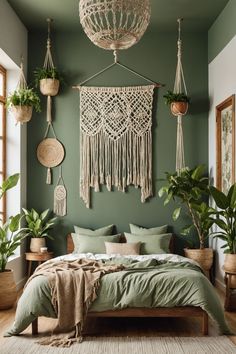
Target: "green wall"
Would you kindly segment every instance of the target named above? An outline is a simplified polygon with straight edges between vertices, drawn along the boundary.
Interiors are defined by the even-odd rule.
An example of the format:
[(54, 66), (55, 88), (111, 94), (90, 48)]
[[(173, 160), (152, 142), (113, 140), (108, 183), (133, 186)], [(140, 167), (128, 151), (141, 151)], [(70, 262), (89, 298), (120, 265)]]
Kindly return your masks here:
[(230, 0), (223, 10), (217, 18), (211, 27), (208, 32), (208, 61), (211, 62), (221, 51), (234, 36), (235, 36), (236, 32), (235, 20), (236, 18), (236, 0)]
[[(117, 227), (118, 232), (128, 231), (129, 222), (135, 223), (148, 227), (164, 224), (174, 225), (171, 219), (171, 213), (174, 208), (174, 204), (164, 207), (163, 202), (157, 195), (157, 191), (162, 186), (165, 171), (175, 171), (176, 119), (172, 117), (162, 98), (167, 89), (172, 89), (174, 79), (176, 63), (176, 33), (154, 33), (149, 30), (138, 44), (128, 50), (121, 52), (119, 57), (120, 61), (154, 80), (165, 83), (166, 87), (157, 91), (155, 96), (153, 114), (153, 173), (154, 197), (144, 204), (140, 203), (140, 191), (130, 187), (126, 194), (116, 191), (108, 192), (104, 186), (101, 193), (92, 193), (92, 208), (87, 210), (79, 195), (79, 92), (71, 89), (72, 85), (78, 83), (107, 65), (113, 60), (112, 54), (93, 45), (83, 33), (56, 33), (53, 37), (53, 53), (57, 67), (64, 72), (66, 84), (54, 100), (54, 126), (59, 138), (66, 148), (66, 156), (63, 166), (63, 173), (68, 192), (68, 213), (66, 217), (60, 219), (60, 223), (55, 231), (55, 241), (49, 245), (57, 254), (65, 253), (65, 235), (72, 230), (72, 224), (95, 228), (114, 223)], [(207, 35), (191, 33), (183, 35), (184, 48), (183, 57), (183, 63), (188, 91), (192, 99), (189, 115), (184, 118), (184, 132), (186, 161), (189, 168), (201, 163), (208, 164), (208, 123), (207, 48)], [(43, 110), (41, 114), (35, 114), (32, 120), (28, 125), (28, 208), (33, 207), (39, 210), (53, 207), (53, 193), (58, 174), (58, 168), (53, 169), (54, 185), (45, 185), (46, 169), (39, 164), (36, 157), (36, 149), (44, 134), (46, 127), (46, 98), (42, 97)], [(30, 33), (29, 38), (29, 76), (32, 80), (32, 71), (43, 63), (45, 52), (45, 44), (46, 34)], [(140, 84), (145, 82), (118, 68), (114, 68), (90, 83), (90, 85), (118, 85)], [(186, 221), (182, 219), (172, 229), (177, 235)], [(178, 248), (182, 249), (182, 241), (178, 240)]]

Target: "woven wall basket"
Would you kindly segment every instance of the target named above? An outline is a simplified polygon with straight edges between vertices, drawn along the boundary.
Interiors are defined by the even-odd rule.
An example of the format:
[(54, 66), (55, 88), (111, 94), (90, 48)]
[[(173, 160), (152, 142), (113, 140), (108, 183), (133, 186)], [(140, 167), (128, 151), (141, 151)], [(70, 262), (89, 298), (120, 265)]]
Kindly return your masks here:
[(48, 168), (56, 167), (57, 166), (63, 161), (64, 157), (65, 154), (63, 145), (56, 139), (54, 138), (47, 138), (40, 142), (40, 143), (37, 148), (37, 157), (40, 163), (44, 166)]

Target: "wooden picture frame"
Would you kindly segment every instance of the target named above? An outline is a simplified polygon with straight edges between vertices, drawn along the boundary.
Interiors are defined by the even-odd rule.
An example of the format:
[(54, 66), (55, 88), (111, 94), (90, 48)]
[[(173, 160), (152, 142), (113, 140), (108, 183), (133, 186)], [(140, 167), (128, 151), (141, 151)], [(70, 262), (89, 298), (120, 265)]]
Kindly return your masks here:
[(216, 185), (218, 189), (227, 194), (230, 187), (235, 181), (235, 96), (234, 94), (216, 106)]

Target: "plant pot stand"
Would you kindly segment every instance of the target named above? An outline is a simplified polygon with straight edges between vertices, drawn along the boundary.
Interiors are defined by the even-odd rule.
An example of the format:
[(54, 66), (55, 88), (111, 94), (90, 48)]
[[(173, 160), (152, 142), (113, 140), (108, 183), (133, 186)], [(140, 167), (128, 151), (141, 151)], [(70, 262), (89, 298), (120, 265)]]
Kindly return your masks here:
[(32, 270), (32, 262), (38, 262), (38, 265), (42, 264), (41, 263), (53, 258), (53, 252), (38, 253), (34, 252), (27, 252), (29, 253), (25, 253), (25, 257), (28, 262), (28, 278), (30, 277)]
[(229, 272), (225, 270), (225, 275), (224, 279), (226, 287), (226, 291), (224, 307), (226, 311), (236, 311), (236, 288), (234, 287), (232, 287), (232, 278), (236, 276), (236, 272)]

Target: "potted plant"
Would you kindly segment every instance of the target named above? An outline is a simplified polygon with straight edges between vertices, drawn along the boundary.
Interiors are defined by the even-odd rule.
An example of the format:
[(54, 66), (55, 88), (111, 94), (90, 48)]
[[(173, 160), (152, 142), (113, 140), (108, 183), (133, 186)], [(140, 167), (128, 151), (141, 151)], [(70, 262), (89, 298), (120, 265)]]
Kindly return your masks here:
[[(3, 224), (0, 228), (0, 310), (5, 309), (12, 308), (17, 298), (16, 285), (14, 279), (13, 270), (6, 268), (9, 257), (13, 255), (16, 249), (21, 243), (22, 240), (26, 237), (23, 229), (20, 228), (21, 215), (17, 214), (16, 216), (11, 216), (8, 221)], [(19, 173), (11, 176), (3, 182), (0, 188), (0, 199), (5, 194), (7, 190), (14, 187), (18, 183), (19, 177)]]
[(44, 211), (40, 214), (34, 209), (28, 210), (23, 208), (23, 211), (25, 215), (26, 223), (27, 224), (25, 230), (26, 235), (31, 237), (30, 248), (31, 252), (40, 252), (40, 248), (45, 246), (46, 243), (45, 238), (53, 239), (53, 237), (49, 234), (49, 230), (53, 227), (57, 218), (56, 217), (49, 219), (48, 218), (49, 213), (49, 209), (48, 209)]
[(10, 110), (13, 114), (17, 123), (19, 122), (22, 123), (27, 122), (31, 119), (32, 115), (32, 111), (34, 107), (36, 111), (36, 112), (40, 112), (40, 101), (39, 97), (35, 91), (31, 88), (21, 88), (17, 89), (7, 97), (6, 104), (6, 105)]
[(176, 116), (179, 115), (184, 115), (186, 114), (188, 109), (188, 105), (190, 101), (190, 98), (184, 93), (175, 93), (169, 90), (163, 97), (165, 98), (165, 103), (168, 105), (170, 105), (172, 114)]
[(199, 243), (198, 249), (189, 249), (185, 248), (184, 251), (186, 256), (195, 260), (199, 263), (206, 272), (208, 272), (212, 265), (213, 259), (213, 251), (211, 248), (205, 247), (207, 239), (209, 235), (209, 231), (214, 222), (212, 215), (215, 211), (214, 209), (209, 207), (206, 201), (209, 195), (208, 178), (204, 176), (204, 171), (205, 169), (203, 165), (200, 165), (193, 169), (187, 168), (181, 171), (179, 175), (177, 173), (171, 174), (166, 172), (166, 176), (168, 184), (159, 190), (159, 197), (166, 195), (164, 206), (172, 200), (172, 199), (179, 204), (179, 207), (174, 210), (173, 215), (173, 220), (177, 220), (184, 209), (191, 219), (191, 223), (184, 228), (181, 233), (186, 236), (190, 235), (192, 229), (196, 229)]
[(55, 67), (51, 68), (46, 68), (42, 67), (44, 68), (38, 68), (34, 71), (35, 79), (35, 83), (36, 87), (40, 86), (40, 90), (43, 95), (50, 96), (54, 96), (58, 94), (60, 81), (62, 80), (61, 76), (58, 71)]
[[(215, 224), (218, 226), (219, 230), (214, 233), (215, 237), (219, 238), (224, 241), (224, 243), (221, 248), (223, 248), (225, 255), (224, 266), (224, 270), (232, 273), (236, 273), (236, 184), (233, 184), (226, 195), (223, 192), (212, 186), (210, 188), (210, 192), (213, 199), (218, 209), (214, 216), (216, 216), (214, 220)], [(231, 287), (236, 287), (236, 276), (231, 276)]]

